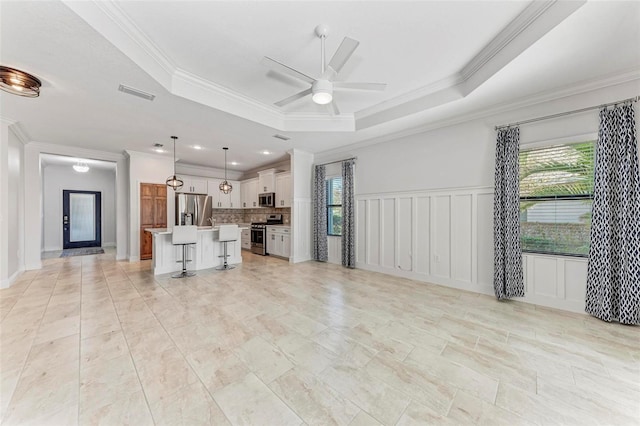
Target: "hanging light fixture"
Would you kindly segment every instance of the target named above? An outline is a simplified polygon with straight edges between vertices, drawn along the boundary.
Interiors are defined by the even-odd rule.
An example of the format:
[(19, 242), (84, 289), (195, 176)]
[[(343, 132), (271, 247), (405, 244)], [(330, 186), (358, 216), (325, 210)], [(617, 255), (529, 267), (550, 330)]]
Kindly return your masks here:
[(89, 167), (86, 162), (78, 160), (78, 161), (74, 166), (73, 164), (73, 169), (77, 172), (81, 173), (85, 173), (89, 171)]
[(170, 136), (173, 140), (173, 166), (174, 170), (173, 175), (169, 177), (166, 181), (166, 185), (171, 188), (175, 191), (183, 186), (183, 181), (177, 177), (175, 170), (175, 161), (176, 163), (175, 154), (175, 147), (177, 136)]
[(219, 190), (225, 194), (229, 194), (232, 190), (233, 189), (231, 184), (227, 181), (227, 153), (228, 147), (224, 147), (223, 149), (225, 154), (225, 177), (224, 181), (219, 185)]
[(0, 89), (19, 96), (35, 98), (39, 96), (40, 88), (42, 84), (40, 80), (33, 76), (25, 72), (8, 67), (0, 66)]

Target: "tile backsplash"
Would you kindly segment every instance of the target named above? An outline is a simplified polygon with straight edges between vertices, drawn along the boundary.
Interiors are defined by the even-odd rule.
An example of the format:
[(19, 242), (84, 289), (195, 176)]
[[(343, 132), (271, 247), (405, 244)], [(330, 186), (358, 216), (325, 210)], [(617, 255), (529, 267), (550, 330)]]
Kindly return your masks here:
[(284, 224), (290, 224), (290, 208), (266, 208), (244, 209), (213, 209), (212, 214), (216, 223), (241, 223), (266, 222), (267, 215), (274, 214), (282, 214)]

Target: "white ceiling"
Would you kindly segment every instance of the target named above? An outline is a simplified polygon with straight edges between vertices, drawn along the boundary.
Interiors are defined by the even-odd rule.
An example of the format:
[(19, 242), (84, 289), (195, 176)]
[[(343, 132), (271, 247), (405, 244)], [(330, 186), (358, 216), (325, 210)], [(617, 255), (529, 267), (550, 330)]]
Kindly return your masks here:
[[(352, 2), (156, 1), (134, 2), (0, 2), (0, 63), (33, 73), (43, 81), (42, 96), (31, 100), (0, 92), (0, 116), (17, 122), (30, 140), (115, 152), (126, 150), (150, 152), (157, 141), (171, 150), (171, 135), (179, 135), (177, 153), (182, 163), (223, 168), (222, 146), (229, 146), (230, 169), (248, 170), (286, 158), (286, 151), (295, 148), (317, 153), (367, 141), (522, 100), (542, 94), (564, 93), (569, 88), (605, 80), (640, 78), (640, 2), (486, 2)], [(341, 92), (335, 96), (343, 114), (333, 118), (306, 97), (280, 110), (272, 103), (307, 87), (302, 83), (264, 68), (259, 61), (266, 55), (316, 77), (320, 68), (320, 43), (312, 31), (320, 22), (330, 26), (326, 53), (329, 58), (346, 35), (361, 42), (358, 48), (339, 76), (341, 80), (388, 83), (387, 90), (381, 93)], [(119, 83), (157, 95), (152, 103), (117, 91)], [(286, 142), (271, 137), (277, 133), (292, 137)], [(196, 144), (205, 148), (199, 152), (191, 148)]]

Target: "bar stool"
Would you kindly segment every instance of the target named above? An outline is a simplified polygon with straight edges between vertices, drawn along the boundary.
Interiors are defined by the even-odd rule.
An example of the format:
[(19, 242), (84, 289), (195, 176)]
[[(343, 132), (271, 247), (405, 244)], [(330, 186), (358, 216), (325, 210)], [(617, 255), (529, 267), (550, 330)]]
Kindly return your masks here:
[(183, 226), (174, 226), (172, 234), (172, 245), (182, 245), (182, 260), (177, 261), (177, 263), (182, 263), (182, 272), (172, 275), (172, 278), (181, 278), (194, 276), (196, 272), (187, 272), (186, 263), (192, 261), (187, 259), (188, 249), (187, 251), (188, 246), (197, 243), (197, 226), (193, 225), (187, 225)]
[(237, 241), (238, 233), (238, 225), (232, 224), (234, 225), (219, 225), (219, 235), (218, 240), (224, 244), (224, 254), (218, 257), (223, 257), (223, 264), (215, 268), (218, 270), (228, 270), (236, 267), (228, 264), (227, 259), (229, 256), (227, 253), (227, 243), (230, 242)]

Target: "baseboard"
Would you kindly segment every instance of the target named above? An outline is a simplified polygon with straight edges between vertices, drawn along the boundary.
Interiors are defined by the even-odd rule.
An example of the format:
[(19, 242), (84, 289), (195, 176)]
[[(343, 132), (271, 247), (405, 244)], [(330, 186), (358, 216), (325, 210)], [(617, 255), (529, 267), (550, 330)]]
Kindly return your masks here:
[(102, 247), (105, 248), (117, 247), (115, 242), (104, 242), (106, 243), (102, 243)]
[(40, 261), (37, 262), (29, 263), (25, 265), (25, 270), (29, 271), (30, 270), (37, 270), (42, 269), (42, 262)]
[(129, 262), (136, 262), (140, 261), (140, 257), (138, 256), (129, 256)]
[(295, 257), (292, 256), (290, 259), (290, 263), (300, 263), (312, 260), (313, 259), (309, 256)]
[(6, 279), (0, 280), (0, 288), (2, 289), (9, 288), (18, 277), (24, 272), (24, 268), (17, 270), (14, 274)]
[(395, 269), (373, 265), (369, 265), (358, 262), (356, 264), (356, 268), (385, 274), (410, 279), (421, 282), (433, 284), (457, 289), (482, 294), (493, 295), (494, 293), (492, 285), (460, 281), (453, 279), (424, 274), (400, 269)]
[(48, 247), (44, 247), (42, 251), (40, 252), (58, 251), (63, 250), (62, 246), (50, 246)]

